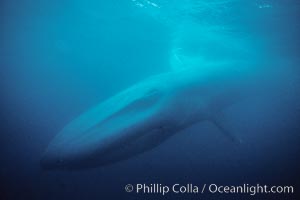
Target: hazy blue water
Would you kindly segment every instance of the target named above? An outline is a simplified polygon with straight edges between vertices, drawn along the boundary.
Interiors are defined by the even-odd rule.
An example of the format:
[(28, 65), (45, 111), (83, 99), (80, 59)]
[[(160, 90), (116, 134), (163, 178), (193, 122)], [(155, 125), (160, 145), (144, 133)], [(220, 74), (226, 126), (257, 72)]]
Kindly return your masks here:
[[(293, 185), (299, 189), (299, 115), (299, 50), (300, 45), (299, 32), (299, 19), (300, 5), (297, 0), (281, 1), (277, 0), (263, 1), (194, 1), (190, 0), (178, 1), (157, 0), (149, 1), (142, 0), (84, 1), (30, 1), (26, 0), (12, 1), (5, 0), (0, 2), (0, 68), (1, 106), (0, 119), (1, 123), (0, 150), (0, 199), (113, 199), (161, 198), (159, 196), (126, 194), (123, 187), (128, 183), (153, 183), (172, 184), (178, 182), (184, 184), (222, 183), (227, 185), (247, 183), (251, 184)], [(167, 71), (175, 65), (181, 67), (173, 56), (175, 50), (180, 56), (181, 62), (192, 63), (211, 61), (228, 60), (245, 60), (253, 63), (262, 61), (267, 66), (281, 65), (286, 71), (282, 75), (275, 90), (279, 95), (275, 98), (253, 98), (231, 108), (226, 112), (225, 117), (232, 129), (243, 142), (241, 145), (232, 144), (219, 130), (209, 123), (201, 123), (179, 133), (162, 145), (149, 152), (116, 164), (91, 170), (66, 172), (48, 172), (40, 169), (39, 160), (49, 142), (65, 124), (92, 106), (121, 90), (151, 75)], [(204, 196), (168, 196), (172, 198), (198, 198)], [(277, 195), (271, 198), (293, 199), (289, 196)], [(207, 195), (204, 199), (218, 199), (218, 195)], [(231, 194), (219, 197), (231, 199)]]

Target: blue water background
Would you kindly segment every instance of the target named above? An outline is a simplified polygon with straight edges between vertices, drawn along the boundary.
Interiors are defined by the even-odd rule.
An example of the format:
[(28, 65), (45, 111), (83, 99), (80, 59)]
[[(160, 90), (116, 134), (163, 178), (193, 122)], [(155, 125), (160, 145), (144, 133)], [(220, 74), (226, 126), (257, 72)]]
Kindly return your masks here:
[[(243, 1), (205, 1), (151, 1), (160, 7), (154, 6), (147, 1), (114, 0), (110, 1), (69, 1), (1, 0), (0, 5), (0, 131), (0, 199), (75, 199), (134, 199), (143, 198), (158, 199), (162, 196), (127, 194), (124, 190), (124, 186), (129, 183), (195, 184), (212, 183), (232, 185), (247, 183), (251, 184), (289, 185), (300, 186), (299, 180), (300, 130), (299, 123), (299, 65), (300, 31), (299, 22), (300, 4), (294, 0), (284, 1), (269, 0)], [(275, 99), (251, 99), (230, 109), (225, 116), (234, 133), (244, 142), (240, 145), (234, 144), (211, 123), (203, 122), (178, 133), (163, 144), (152, 150), (122, 162), (107, 166), (88, 170), (63, 172), (50, 172), (41, 170), (39, 163), (41, 156), (50, 141), (64, 125), (91, 107), (119, 91), (149, 76), (171, 70), (170, 57), (178, 29), (184, 32), (181, 28), (192, 21), (200, 27), (219, 26), (231, 31), (233, 38), (250, 38), (244, 48), (250, 52), (253, 60), (263, 58), (268, 61), (271, 67), (276, 63), (283, 63), (288, 71), (279, 82), (286, 83), (276, 88), (281, 95)], [(206, 56), (214, 57), (226, 54), (226, 50), (217, 54), (207, 43), (204, 47)], [(200, 198), (196, 195), (169, 195), (168, 198)], [(219, 199), (218, 195), (207, 194), (204, 199)], [(290, 199), (282, 194), (271, 198)], [(221, 195), (222, 199), (232, 199), (232, 195)], [(194, 30), (187, 26), (187, 35)], [(196, 43), (199, 38), (195, 37), (190, 40)]]

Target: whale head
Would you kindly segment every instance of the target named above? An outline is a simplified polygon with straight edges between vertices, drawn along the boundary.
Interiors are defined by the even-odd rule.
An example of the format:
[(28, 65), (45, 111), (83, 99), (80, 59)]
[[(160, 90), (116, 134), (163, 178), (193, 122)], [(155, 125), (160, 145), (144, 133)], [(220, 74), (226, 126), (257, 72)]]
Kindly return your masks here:
[(170, 135), (171, 131), (176, 129), (176, 117), (168, 116), (169, 112), (166, 112), (170, 92), (171, 80), (168, 74), (154, 77), (140, 83), (112, 97), (83, 114), (63, 128), (56, 137), (52, 140), (43, 156), (41, 160), (41, 166), (45, 169), (78, 169), (105, 165), (117, 161), (122, 160), (144, 151), (158, 144)]

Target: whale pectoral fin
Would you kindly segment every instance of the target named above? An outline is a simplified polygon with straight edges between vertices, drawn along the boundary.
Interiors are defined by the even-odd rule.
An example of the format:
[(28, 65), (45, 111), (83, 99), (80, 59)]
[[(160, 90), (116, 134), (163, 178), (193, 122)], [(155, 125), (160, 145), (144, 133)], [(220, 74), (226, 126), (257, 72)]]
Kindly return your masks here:
[(230, 131), (228, 125), (224, 119), (222, 117), (218, 116), (211, 119), (211, 122), (228, 138), (233, 142), (239, 144), (243, 143), (242, 142), (242, 140)]

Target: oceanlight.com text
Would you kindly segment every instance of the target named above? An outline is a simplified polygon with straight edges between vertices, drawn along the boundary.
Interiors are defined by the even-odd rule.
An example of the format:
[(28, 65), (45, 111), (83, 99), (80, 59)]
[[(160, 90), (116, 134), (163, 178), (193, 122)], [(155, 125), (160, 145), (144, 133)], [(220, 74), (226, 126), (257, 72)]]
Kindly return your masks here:
[(138, 184), (127, 184), (125, 187), (125, 191), (134, 193), (139, 194), (155, 194), (166, 195), (170, 193), (179, 194), (202, 194), (206, 193), (215, 194), (247, 194), (253, 196), (259, 194), (294, 194), (294, 186), (271, 186), (258, 184), (254, 185), (247, 184), (235, 185), (226, 185), (210, 184), (206, 184), (198, 185), (190, 183), (186, 184), (182, 184), (176, 183), (172, 185), (168, 185), (157, 183), (149, 184), (143, 183)]

